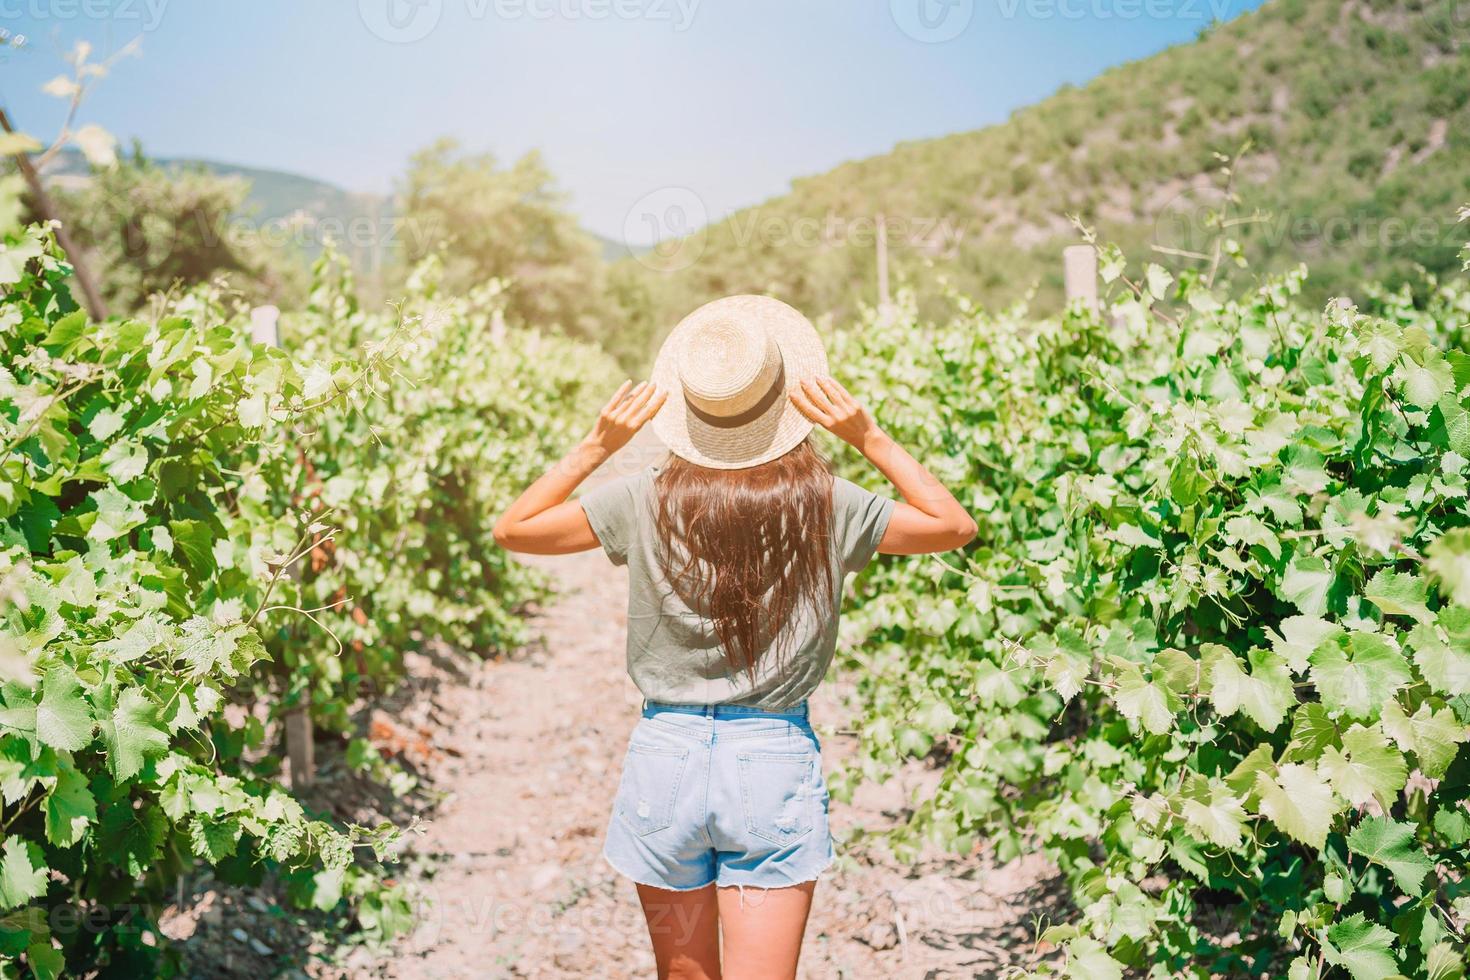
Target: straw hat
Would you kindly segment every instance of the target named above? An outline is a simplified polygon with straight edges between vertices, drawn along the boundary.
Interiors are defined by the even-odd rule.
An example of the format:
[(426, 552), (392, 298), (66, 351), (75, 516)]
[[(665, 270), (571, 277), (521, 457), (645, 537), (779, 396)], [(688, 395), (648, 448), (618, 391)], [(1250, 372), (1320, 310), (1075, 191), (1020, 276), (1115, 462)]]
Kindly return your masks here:
[(826, 353), (813, 324), (794, 308), (774, 298), (757, 295), (737, 295), (713, 301), (688, 314), (670, 333), (656, 357), (651, 381), (670, 396), (653, 421), (654, 430), (671, 452), (698, 465), (720, 469), (749, 468), (776, 458), (796, 447), (809, 433), (813, 425), (791, 402), (787, 394), (803, 381), (828, 372)]

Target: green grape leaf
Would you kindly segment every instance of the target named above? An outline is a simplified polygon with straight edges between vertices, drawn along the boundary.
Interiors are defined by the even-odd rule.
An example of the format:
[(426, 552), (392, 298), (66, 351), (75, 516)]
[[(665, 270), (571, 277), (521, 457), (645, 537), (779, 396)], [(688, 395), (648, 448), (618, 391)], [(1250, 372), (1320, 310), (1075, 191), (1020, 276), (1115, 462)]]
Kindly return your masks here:
[(1305, 957), (1296, 957), (1288, 967), (1287, 980), (1318, 980), (1320, 974), (1311, 961)]
[(1174, 714), (1169, 705), (1169, 692), (1161, 685), (1156, 682), (1146, 680), (1136, 665), (1128, 664), (1118, 674), (1118, 686), (1113, 695), (1113, 700), (1123, 716), (1139, 724), (1151, 734), (1164, 734), (1173, 728)]
[(1458, 528), (1447, 532), (1431, 543), (1426, 550), (1425, 566), (1439, 585), (1441, 592), (1449, 597), (1460, 606), (1470, 607), (1470, 528)]
[(1299, 706), (1294, 713), (1291, 737), (1283, 757), (1285, 761), (1312, 762), (1318, 759), (1327, 747), (1339, 745), (1340, 739), (1337, 724), (1332, 720), (1324, 706), (1317, 702), (1308, 702)]
[(43, 253), (42, 242), (26, 234), (18, 243), (5, 245), (0, 251), (0, 286), (8, 286), (20, 280), (24, 273), (26, 265), (31, 259), (39, 258)]
[(1255, 806), (1259, 798), (1256, 791), (1258, 776), (1263, 773), (1269, 773), (1275, 769), (1275, 760), (1273, 748), (1269, 743), (1261, 742), (1224, 778), (1226, 783), (1235, 795), (1242, 798), (1247, 806)]
[(1230, 794), (1228, 787), (1220, 784), (1210, 786), (1208, 800), (1185, 799), (1181, 810), (1189, 828), (1200, 840), (1233, 850), (1241, 844), (1243, 822), (1246, 816), (1241, 799)]
[(1172, 274), (1156, 263), (1148, 263), (1145, 269), (1145, 277), (1148, 293), (1156, 299), (1166, 299), (1168, 287), (1173, 283), (1174, 279)]
[(1273, 640), (1273, 651), (1284, 660), (1294, 673), (1304, 673), (1308, 668), (1310, 655), (1322, 643), (1342, 633), (1343, 629), (1340, 625), (1312, 616), (1292, 616), (1280, 622), (1281, 634), (1266, 630)]
[(0, 798), (6, 804), (14, 804), (26, 796), (37, 782), (42, 772), (36, 764), (32, 752), (33, 741), (26, 736), (0, 738)]
[(1064, 701), (1069, 701), (1078, 694), (1091, 672), (1091, 660), (1078, 656), (1061, 646), (1052, 649), (1043, 672), (1044, 679), (1051, 684)]
[(1470, 610), (1456, 605), (1440, 610), (1436, 623), (1417, 625), (1407, 638), (1414, 662), (1424, 678), (1436, 692), (1452, 697), (1470, 694)]
[[(168, 747), (168, 737), (155, 723), (156, 708), (138, 688), (127, 688), (118, 697), (115, 706), (99, 703), (101, 732), (108, 749), (108, 762), (115, 778), (120, 781), (126, 780), (137, 774), (147, 756), (162, 754)], [(103, 700), (110, 699), (110, 692)]]
[(100, 853), (106, 856), (107, 862), (125, 869), (129, 875), (141, 875), (153, 866), (158, 859), (169, 828), (167, 819), (159, 807), (135, 808), (126, 800), (108, 807), (100, 815), (97, 844)]
[(110, 408), (104, 408), (96, 413), (88, 423), (87, 428), (93, 439), (103, 443), (125, 425), (125, 415)]
[(71, 669), (56, 667), (46, 673), (42, 686), (42, 697), (36, 708), (35, 722), (37, 735), (42, 742), (60, 750), (79, 751), (92, 740), (94, 726), (89, 705), (83, 697), (79, 681)]
[(1110, 537), (1119, 543), (1135, 548), (1162, 548), (1162, 542), (1138, 526), (1131, 523), (1125, 523), (1111, 532)]
[(1390, 871), (1402, 890), (1412, 897), (1421, 897), (1424, 893), (1424, 879), (1434, 868), (1433, 862), (1416, 840), (1413, 825), (1394, 821), (1386, 817), (1371, 817), (1362, 821), (1348, 836), (1347, 843), (1351, 851)]
[(4, 706), (0, 708), (0, 729), (8, 729), (30, 736), (36, 735), (36, 718), (37, 706), (32, 692), (18, 684), (8, 684), (3, 688)]
[(1090, 938), (1080, 937), (1066, 944), (1067, 955), (1065, 976), (1071, 980), (1122, 980), (1122, 964), (1112, 958), (1102, 944)]
[(1161, 681), (1168, 690), (1176, 694), (1196, 692), (1200, 685), (1201, 671), (1201, 663), (1180, 650), (1171, 648), (1157, 652), (1151, 667), (1153, 676)]
[(121, 665), (131, 662), (145, 655), (155, 648), (163, 645), (166, 641), (164, 630), (156, 616), (144, 616), (132, 624), (127, 630), (102, 644), (98, 648), (107, 654), (108, 658), (112, 663)]
[(1248, 492), (1247, 496), (1249, 509), (1256, 513), (1269, 510), (1278, 523), (1293, 526), (1299, 525), (1303, 517), (1301, 506), (1296, 497), (1288, 490), (1275, 484)]
[(1395, 371), (1395, 379), (1402, 385), (1404, 397), (1412, 405), (1426, 411), (1433, 407), (1453, 389), (1453, 378), (1449, 366), (1437, 351), (1432, 351), (1422, 365), (1406, 354), (1400, 358)]
[(1428, 703), (1421, 704), (1412, 716), (1406, 716), (1397, 701), (1390, 701), (1383, 710), (1381, 725), (1403, 752), (1412, 752), (1418, 759), (1420, 769), (1431, 778), (1442, 778), (1457, 753), (1458, 745), (1470, 738), (1470, 728), (1458, 721), (1450, 708), (1436, 710)]
[(1323, 455), (1315, 449), (1304, 443), (1298, 443), (1289, 447), (1287, 463), (1282, 474), (1283, 483), (1300, 494), (1309, 496), (1325, 490), (1331, 479), (1327, 474)]
[(62, 951), (52, 946), (49, 941), (40, 941), (30, 945), (26, 951), (27, 961), (36, 980), (55, 980), (64, 974), (65, 958)]
[(1363, 913), (1359, 912), (1335, 923), (1327, 931), (1327, 941), (1323, 945), (1323, 954), (1328, 963), (1345, 968), (1354, 980), (1385, 980), (1398, 974), (1397, 964), (1391, 950), (1394, 934), (1383, 926), (1368, 922)]
[(206, 579), (216, 571), (216, 564), (213, 553), (215, 534), (208, 524), (194, 520), (175, 520), (169, 522), (169, 530), (178, 550), (182, 553), (189, 568), (196, 579)]
[(1294, 763), (1280, 765), (1275, 779), (1264, 772), (1258, 773), (1256, 783), (1260, 811), (1290, 837), (1319, 849), (1323, 847), (1333, 816), (1341, 809), (1330, 787), (1311, 766)]
[(48, 793), (45, 802), (46, 832), (49, 842), (60, 847), (69, 847), (78, 841), (88, 825), (96, 819), (97, 815), (95, 800), (84, 775), (71, 764), (65, 764), (58, 771), (56, 781)]
[(1405, 657), (1379, 634), (1351, 633), (1316, 649), (1310, 657), (1312, 682), (1318, 689), (1322, 702), (1332, 712), (1343, 712), (1352, 717), (1366, 720), (1374, 717), (1399, 689), (1411, 683), (1412, 679)]
[(1295, 605), (1302, 614), (1309, 617), (1322, 617), (1327, 611), (1327, 597), (1333, 584), (1334, 576), (1330, 567), (1322, 558), (1306, 555), (1294, 556), (1288, 565), (1276, 593), (1284, 600)]
[(311, 906), (321, 911), (330, 911), (341, 901), (345, 874), (343, 869), (327, 869), (312, 875), (310, 899)]
[[(25, 951), (27, 945), (35, 941), (40, 941), (50, 933), (50, 924), (47, 920), (46, 910), (32, 903), (0, 916), (0, 957), (14, 957)], [(0, 975), (12, 980), (17, 976), (12, 970), (8, 975), (0, 969)]]
[(1318, 764), (1320, 772), (1327, 777), (1336, 793), (1359, 807), (1375, 799), (1385, 811), (1389, 808), (1390, 802), (1403, 788), (1407, 779), (1407, 766), (1402, 755), (1378, 729), (1356, 725), (1342, 736), (1342, 750), (1329, 746), (1323, 750)]
[(1432, 622), (1435, 616), (1427, 607), (1427, 585), (1414, 574), (1394, 572), (1385, 569), (1378, 572), (1369, 582), (1365, 590), (1365, 597), (1387, 615), (1405, 615), (1420, 623)]
[(1213, 658), (1210, 672), (1212, 701), (1221, 715), (1228, 717), (1240, 710), (1266, 732), (1274, 731), (1283, 721), (1289, 706), (1297, 703), (1290, 672), (1285, 662), (1271, 653), (1263, 650), (1253, 650), (1248, 655), (1251, 665), (1251, 675), (1244, 674), (1239, 659), (1227, 651)]
[(1225, 526), (1226, 533), (1232, 541), (1261, 547), (1274, 559), (1279, 559), (1281, 552), (1280, 541), (1270, 528), (1257, 518), (1247, 515), (1238, 515), (1227, 520)]
[(119, 490), (109, 485), (92, 493), (91, 498), (96, 504), (95, 519), (87, 533), (89, 540), (104, 543), (117, 539), (144, 522), (147, 516), (146, 510), (142, 505)]
[(1427, 952), (1425, 967), (1427, 980), (1464, 980), (1465, 972), (1464, 964), (1460, 955), (1449, 942), (1438, 942)]
[(1434, 815), (1433, 824), (1435, 831), (1453, 845), (1460, 846), (1470, 843), (1470, 812), (1462, 806), (1453, 806), (1440, 808)]
[(43, 895), (47, 888), (48, 872), (41, 849), (36, 845), (12, 834), (6, 838), (0, 849), (0, 895), (0, 910), (15, 908)]
[(235, 852), (242, 828), (238, 820), (226, 817), (201, 817), (191, 821), (189, 825), (190, 842), (195, 854), (213, 863), (217, 863)]
[(237, 674), (234, 655), (241, 639), (250, 631), (242, 622), (223, 628), (202, 617), (195, 617), (185, 623), (182, 630), (184, 645), (180, 657), (190, 669), (191, 677), (198, 678), (217, 672), (229, 678)]

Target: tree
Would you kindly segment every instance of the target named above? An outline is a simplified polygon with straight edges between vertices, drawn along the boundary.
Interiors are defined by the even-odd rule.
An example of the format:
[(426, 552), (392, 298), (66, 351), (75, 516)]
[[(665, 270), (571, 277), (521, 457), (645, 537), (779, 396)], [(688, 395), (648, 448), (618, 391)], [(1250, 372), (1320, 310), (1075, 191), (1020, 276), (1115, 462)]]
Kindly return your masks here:
[(166, 168), (149, 161), (136, 147), (131, 157), (108, 169), (95, 169), (83, 185), (55, 192), (58, 208), (78, 243), (98, 268), (108, 306), (119, 311), (136, 310), (150, 295), (181, 285), (187, 287), (221, 277), (251, 299), (285, 301), (300, 292), (300, 273), (293, 276), (287, 263), (265, 245), (244, 217), (249, 184), (241, 179), (215, 175), (202, 168)]
[(411, 264), (431, 254), (443, 253), (445, 289), (457, 293), (491, 278), (505, 279), (508, 290), (507, 316), (540, 327), (559, 327), (572, 335), (602, 339), (608, 320), (603, 310), (607, 274), (598, 244), (565, 209), (565, 200), (539, 153), (534, 150), (507, 167), (500, 167), (492, 154), (463, 154), (457, 142), (446, 137), (414, 155), (400, 189), (404, 247)]

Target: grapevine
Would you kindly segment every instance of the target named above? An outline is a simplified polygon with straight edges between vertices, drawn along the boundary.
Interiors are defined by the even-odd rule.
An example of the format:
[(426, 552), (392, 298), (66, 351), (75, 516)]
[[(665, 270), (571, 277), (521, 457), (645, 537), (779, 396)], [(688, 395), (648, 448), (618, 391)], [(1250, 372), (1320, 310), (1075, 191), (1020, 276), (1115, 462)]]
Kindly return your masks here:
[(576, 411), (604, 385), (610, 362), (579, 344), (503, 327), (493, 286), (466, 300), (441, 299), (425, 280), (395, 313), (363, 315), (329, 255), (319, 267), (312, 308), (287, 317), (286, 350), (252, 344), (244, 307), (213, 285), (165, 298), (150, 317), (90, 321), (65, 287), (70, 268), (47, 227), (0, 229), (0, 443), (0, 618), (0, 961), (39, 977), (103, 967), (152, 976), (162, 943), (155, 921), (179, 878), (197, 863), (275, 868), (306, 907), (352, 903), (361, 927), (388, 937), (411, 926), (408, 896), (375, 872), (399, 831), (343, 825), (307, 811), (279, 779), (279, 714), (306, 702), (319, 728), (351, 736), (354, 708), (401, 679), (404, 649), (447, 641), (492, 652), (520, 638), (514, 610), (539, 591), (539, 582), (492, 547), (487, 520), (564, 438), (566, 427), (543, 420), (547, 400)]
[[(1317, 312), (1298, 301), (1306, 269), (1266, 280), (1237, 299), (1218, 294), (1203, 275), (1148, 264), (1095, 313), (1080, 307), (1039, 319), (1021, 307), (988, 315), (956, 295), (950, 322), (921, 320), (909, 296), (890, 319), (874, 315), (847, 334), (838, 358), (903, 443), (915, 445), (976, 514), (981, 534), (962, 562), (881, 564), (858, 583), (859, 610), (847, 625), (848, 668), (858, 670), (864, 754), (835, 788), (886, 775), (905, 757), (934, 755), (945, 766), (941, 786), (891, 842), (903, 854), (929, 839), (968, 853), (984, 839), (1006, 860), (1038, 840), (1068, 879), (1077, 914), (1037, 936), (1040, 947), (1065, 950), (1033, 974), (1096, 978), (1135, 976), (1458, 977), (1470, 905), (1464, 873), (1470, 851), (1470, 615), (1470, 355), (1463, 346), (1470, 295), (1461, 284), (1428, 283), (1429, 302), (1381, 295), (1370, 313), (1338, 301)], [(1104, 280), (1123, 283), (1123, 256), (1102, 248)]]

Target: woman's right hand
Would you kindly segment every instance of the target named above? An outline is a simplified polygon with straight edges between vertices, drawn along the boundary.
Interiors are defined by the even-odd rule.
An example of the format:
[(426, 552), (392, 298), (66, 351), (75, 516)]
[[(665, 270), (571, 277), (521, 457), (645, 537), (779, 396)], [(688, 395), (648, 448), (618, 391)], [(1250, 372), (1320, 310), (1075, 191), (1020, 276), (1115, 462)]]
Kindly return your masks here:
[(875, 447), (874, 442), (884, 435), (868, 411), (843, 386), (830, 376), (819, 376), (801, 382), (799, 387), (790, 393), (790, 398), (802, 414), (866, 455)]
[(663, 406), (667, 395), (650, 382), (639, 382), (636, 386), (630, 381), (625, 381), (601, 410), (595, 424), (582, 442), (610, 455), (628, 443), (633, 437)]

